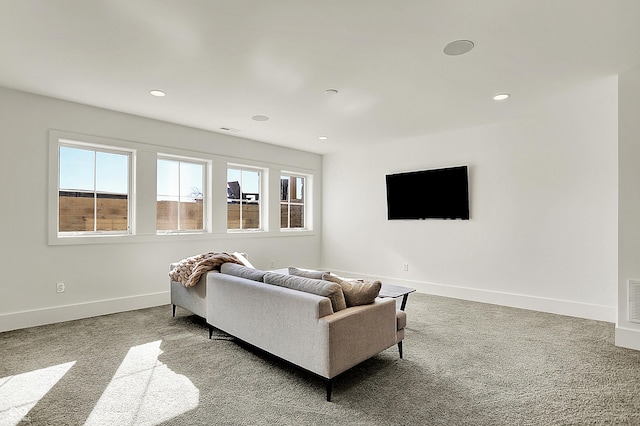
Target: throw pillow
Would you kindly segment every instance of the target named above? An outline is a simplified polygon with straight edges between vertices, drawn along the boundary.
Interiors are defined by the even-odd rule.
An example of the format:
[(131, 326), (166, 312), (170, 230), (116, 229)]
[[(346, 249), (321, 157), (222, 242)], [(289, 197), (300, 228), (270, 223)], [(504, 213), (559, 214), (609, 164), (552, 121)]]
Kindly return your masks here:
[(326, 271), (320, 271), (308, 270), (295, 267), (289, 267), (288, 270), (289, 275), (301, 276), (302, 277), (320, 280), (322, 280), (322, 276), (331, 272)]
[(233, 255), (235, 257), (245, 266), (250, 268), (254, 268), (254, 267), (249, 261), (247, 258), (247, 254), (246, 253), (234, 252)]
[(224, 274), (237, 276), (243, 278), (255, 281), (262, 282), (265, 272), (263, 271), (237, 264), (228, 262), (221, 265), (220, 272)]
[(344, 295), (341, 286), (335, 283), (292, 275), (288, 275), (275, 273), (265, 273), (263, 280), (265, 283), (275, 285), (322, 296), (327, 297), (331, 300), (333, 311), (336, 312), (347, 308)]
[(347, 307), (363, 305), (373, 303), (376, 298), (379, 294), (381, 287), (381, 281), (346, 280), (331, 274), (323, 274), (323, 280), (330, 281), (339, 284), (342, 288), (347, 306)]

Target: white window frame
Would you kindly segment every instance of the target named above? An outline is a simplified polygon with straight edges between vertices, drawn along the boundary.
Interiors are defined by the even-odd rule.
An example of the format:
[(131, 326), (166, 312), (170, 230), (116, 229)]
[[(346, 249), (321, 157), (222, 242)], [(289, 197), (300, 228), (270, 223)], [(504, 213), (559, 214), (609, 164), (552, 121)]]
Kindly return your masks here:
[[(267, 215), (266, 208), (270, 204), (264, 200), (267, 200), (267, 187), (266, 182), (268, 182), (268, 170), (262, 167), (252, 166), (234, 163), (227, 163), (226, 176), (228, 176), (229, 169), (242, 171), (257, 172), (259, 175), (259, 181), (258, 185), (259, 189), (259, 196), (257, 201), (259, 209), (259, 227), (257, 228), (245, 229), (247, 228), (232, 229), (228, 228), (228, 216), (226, 217), (227, 229), (227, 233), (252, 233), (265, 232), (268, 230), (266, 225), (268, 216)], [(242, 196), (240, 199), (240, 224), (242, 224)], [(241, 195), (242, 193), (242, 182), (241, 184)]]
[[(56, 193), (55, 200), (55, 229), (56, 237), (61, 239), (78, 237), (79, 238), (109, 236), (128, 236), (133, 234), (133, 212), (134, 208), (133, 195), (133, 167), (135, 156), (135, 150), (109, 145), (100, 144), (72, 139), (60, 138), (57, 140), (55, 157), (57, 166), (55, 180)], [(65, 147), (85, 150), (94, 152), (113, 153), (121, 155), (126, 155), (128, 157), (127, 172), (127, 229), (115, 231), (102, 231), (98, 230), (90, 231), (60, 231), (59, 227), (60, 223), (59, 209), (60, 207), (59, 194), (62, 189), (60, 187), (60, 148)], [(98, 219), (94, 216), (94, 228)], [(97, 207), (94, 207), (94, 214), (97, 214)], [(98, 193), (95, 187), (93, 190), (94, 194)], [(98, 203), (95, 195), (94, 202)]]
[[(51, 129), (48, 133), (49, 144), (47, 196), (47, 241), (50, 246), (74, 245), (148, 243), (175, 241), (208, 241), (212, 238), (233, 240), (246, 237), (265, 238), (277, 236), (298, 236), (313, 233), (314, 223), (314, 169), (303, 169), (273, 162), (221, 155), (199, 150), (177, 148), (171, 144), (165, 145), (108, 138)], [(131, 153), (129, 166), (128, 215), (129, 229), (127, 233), (98, 233), (58, 235), (59, 215), (59, 146), (61, 141), (101, 150)], [(207, 164), (204, 188), (206, 229), (202, 231), (191, 231), (162, 234), (157, 232), (157, 164), (158, 156), (178, 159), (203, 161)], [(227, 178), (229, 169), (254, 171), (260, 173), (259, 197), (260, 209), (260, 227), (255, 229), (228, 229)], [(280, 229), (280, 178), (281, 174), (302, 176), (306, 179), (305, 202), (305, 228)]]
[[(282, 176), (301, 178), (304, 178), (303, 210), (303, 216), (304, 226), (292, 228), (291, 226), (285, 227), (281, 226), (280, 216), (281, 212), (280, 209), (283, 202), (281, 199), (279, 194), (278, 198), (279, 202), (279, 224), (281, 232), (300, 232), (312, 230), (311, 223), (310, 205), (311, 199), (312, 177), (306, 174), (281, 170), (279, 177), (279, 182), (281, 183)], [(289, 209), (291, 205), (300, 205), (300, 203), (291, 203), (291, 189), (289, 186), (288, 191), (288, 199), (286, 203)], [(290, 224), (290, 213), (289, 215), (289, 226)]]
[[(211, 164), (210, 160), (199, 158), (179, 156), (170, 154), (158, 153), (157, 156), (156, 165), (158, 160), (174, 161), (195, 164), (202, 165), (203, 169), (202, 194), (203, 198), (203, 229), (193, 230), (178, 229), (176, 230), (158, 230), (156, 224), (156, 233), (159, 235), (193, 234), (210, 233), (210, 214), (209, 214), (211, 202), (210, 198), (209, 185)], [(157, 205), (157, 186), (156, 184), (156, 207)]]

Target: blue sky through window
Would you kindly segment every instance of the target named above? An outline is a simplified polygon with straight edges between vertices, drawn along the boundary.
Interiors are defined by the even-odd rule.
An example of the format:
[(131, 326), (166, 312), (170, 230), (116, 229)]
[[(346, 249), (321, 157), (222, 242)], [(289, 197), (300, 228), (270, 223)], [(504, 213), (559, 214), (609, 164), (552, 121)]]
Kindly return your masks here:
[(157, 163), (157, 192), (158, 200), (173, 201), (192, 201), (196, 198), (202, 198), (203, 190), (204, 165), (202, 164), (173, 160), (159, 159)]
[(60, 190), (85, 191), (92, 191), (122, 194), (128, 194), (128, 186), (129, 155), (64, 146), (60, 146), (59, 153), (60, 158), (59, 181)]
[(241, 187), (241, 191), (244, 193), (259, 193), (260, 175), (258, 171), (251, 171), (247, 170), (233, 169), (229, 168), (227, 172), (227, 181), (230, 182), (236, 181), (240, 183)]

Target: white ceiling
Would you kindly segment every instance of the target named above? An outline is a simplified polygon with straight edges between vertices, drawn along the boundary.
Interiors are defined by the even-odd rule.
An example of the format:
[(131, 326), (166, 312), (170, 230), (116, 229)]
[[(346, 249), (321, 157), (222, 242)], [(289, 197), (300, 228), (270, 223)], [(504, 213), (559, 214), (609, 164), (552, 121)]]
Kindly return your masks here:
[[(239, 129), (234, 135), (318, 153), (324, 153), (417, 137), (426, 134), (513, 118), (538, 110), (563, 91), (640, 66), (640, 0), (324, 0), (320, 1), (292, 0), (0, 0), (0, 85), (11, 88), (224, 133), (222, 127)], [(441, 52), (447, 43), (461, 38), (473, 41), (476, 47), (466, 55), (448, 57)], [(493, 94), (511, 92), (510, 101), (493, 102)], [(168, 96), (159, 99), (148, 94), (151, 89), (164, 90)], [(271, 120), (260, 122), (251, 120), (254, 115), (267, 115)], [(329, 87), (340, 91), (336, 95), (324, 94)]]

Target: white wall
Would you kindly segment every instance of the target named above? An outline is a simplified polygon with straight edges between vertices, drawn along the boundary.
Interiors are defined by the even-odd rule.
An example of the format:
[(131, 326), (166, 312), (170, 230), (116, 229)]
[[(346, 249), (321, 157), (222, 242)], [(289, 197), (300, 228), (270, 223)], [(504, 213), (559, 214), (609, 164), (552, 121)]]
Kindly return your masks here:
[(619, 273), (618, 296), (618, 312), (616, 332), (616, 345), (640, 350), (640, 323), (629, 322), (629, 303), (628, 280), (640, 280), (640, 214), (640, 142), (640, 74), (640, 68), (620, 74), (619, 79)]
[[(274, 267), (285, 267), (290, 264), (318, 266), (320, 259), (322, 156), (247, 140), (6, 89), (0, 88), (0, 184), (3, 202), (0, 224), (0, 256), (3, 271), (0, 283), (0, 331), (119, 311), (169, 303), (167, 274), (169, 262), (207, 251), (247, 251), (256, 267), (268, 269), (274, 260)], [(171, 237), (150, 237), (139, 242), (83, 245), (48, 246), (48, 169), (49, 161), (48, 140), (51, 129), (148, 144), (180, 148), (226, 156), (237, 162), (245, 160), (270, 164), (277, 182), (280, 164), (286, 170), (303, 168), (314, 174), (315, 232), (300, 236), (288, 237), (280, 235), (277, 224), (270, 233), (254, 236), (221, 234), (207, 239), (186, 239)], [(54, 289), (57, 281), (66, 281), (66, 292), (58, 295)], [(278, 223), (277, 217), (272, 215), (271, 223)], [(279, 212), (276, 199), (275, 215)]]
[[(322, 157), (317, 155), (0, 88), (0, 182), (3, 198), (21, 208), (1, 208), (0, 232), (3, 279), (0, 288), (0, 331), (93, 315), (168, 303), (167, 263), (193, 254), (211, 250), (248, 251), (257, 267), (296, 265), (310, 267), (319, 266), (346, 274), (382, 277), (385, 282), (410, 285), (425, 292), (615, 322), (617, 308), (626, 304), (618, 300), (618, 146), (618, 82), (614, 76), (558, 95), (557, 103), (537, 114), (518, 120), (450, 132)], [(47, 244), (48, 131), (52, 129), (192, 150), (313, 170), (315, 175), (315, 233), (291, 238), (272, 233), (262, 236), (217, 236), (208, 240), (161, 240), (124, 244), (53, 246)], [(385, 173), (464, 164), (470, 166), (471, 221), (386, 221)], [(632, 195), (639, 176), (623, 165), (626, 157), (633, 163), (633, 141), (640, 133), (632, 118), (638, 114), (638, 71), (621, 76), (620, 190)], [(620, 198), (620, 287), (630, 278), (640, 278), (637, 263), (640, 226), (632, 226), (636, 200), (628, 208)], [(55, 281), (66, 281), (67, 292), (55, 294)], [(633, 325), (618, 318), (618, 326), (633, 331)], [(402, 271), (402, 263), (409, 263), (409, 272)]]
[[(344, 274), (380, 277), (384, 282), (408, 285), (422, 292), (610, 321), (615, 321), (617, 301), (617, 77), (612, 77), (590, 83), (560, 94), (539, 113), (513, 121), (460, 130), (325, 156), (323, 163), (323, 268)], [(385, 173), (463, 165), (470, 167), (471, 221), (386, 221)], [(403, 263), (409, 263), (409, 271), (403, 271)], [(415, 202), (420, 202), (418, 189)]]

